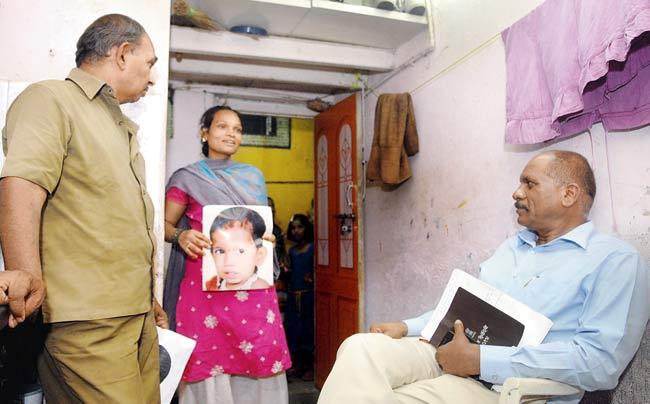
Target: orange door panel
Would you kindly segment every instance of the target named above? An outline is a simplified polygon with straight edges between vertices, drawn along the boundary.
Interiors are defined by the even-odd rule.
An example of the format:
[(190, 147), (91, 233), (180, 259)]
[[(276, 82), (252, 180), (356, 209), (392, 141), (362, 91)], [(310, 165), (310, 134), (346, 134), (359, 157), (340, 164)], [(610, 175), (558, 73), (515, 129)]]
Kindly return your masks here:
[(359, 282), (358, 259), (358, 217), (356, 183), (357, 183), (356, 146), (357, 123), (356, 114), (357, 96), (353, 95), (317, 116), (315, 120), (315, 225), (316, 266), (315, 285), (315, 312), (316, 330), (315, 337), (316, 353), (315, 357), (316, 385), (322, 386), (334, 362), (338, 347), (345, 338), (359, 331)]

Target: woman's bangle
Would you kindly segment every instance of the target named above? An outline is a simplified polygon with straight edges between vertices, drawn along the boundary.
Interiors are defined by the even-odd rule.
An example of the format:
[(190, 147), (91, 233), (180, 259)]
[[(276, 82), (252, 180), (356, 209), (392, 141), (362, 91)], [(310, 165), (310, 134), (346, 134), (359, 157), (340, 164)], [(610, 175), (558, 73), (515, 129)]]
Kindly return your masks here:
[(173, 236), (171, 242), (173, 244), (178, 244), (180, 236), (186, 229), (176, 228)]

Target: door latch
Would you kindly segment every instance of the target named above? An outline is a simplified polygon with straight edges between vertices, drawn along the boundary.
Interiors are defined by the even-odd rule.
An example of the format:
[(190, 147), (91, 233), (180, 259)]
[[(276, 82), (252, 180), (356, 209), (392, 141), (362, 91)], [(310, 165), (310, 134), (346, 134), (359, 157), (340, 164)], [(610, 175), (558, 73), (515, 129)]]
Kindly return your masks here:
[(344, 235), (353, 231), (353, 221), (356, 219), (356, 215), (353, 213), (340, 213), (335, 215), (336, 219), (340, 220), (340, 234)]

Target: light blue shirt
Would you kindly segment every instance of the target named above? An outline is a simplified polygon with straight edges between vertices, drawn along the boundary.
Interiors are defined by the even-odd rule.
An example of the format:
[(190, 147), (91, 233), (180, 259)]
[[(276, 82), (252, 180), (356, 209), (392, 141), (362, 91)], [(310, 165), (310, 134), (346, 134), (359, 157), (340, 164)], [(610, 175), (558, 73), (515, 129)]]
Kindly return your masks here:
[[(650, 280), (645, 260), (632, 246), (614, 237), (596, 232), (590, 221), (575, 228), (566, 234), (544, 245), (536, 246), (537, 235), (528, 230), (523, 230), (516, 236), (505, 241), (490, 258), (480, 265), (480, 278), (551, 319), (553, 326), (541, 345), (524, 347), (480, 346), (480, 379), (501, 385), (508, 377), (531, 377), (551, 379), (577, 386), (584, 390), (610, 389), (615, 387), (622, 372), (637, 350), (650, 314)], [(410, 335), (419, 335), (432, 313), (428, 312), (417, 318), (405, 320)], [(581, 397), (570, 397), (567, 402), (578, 402)]]

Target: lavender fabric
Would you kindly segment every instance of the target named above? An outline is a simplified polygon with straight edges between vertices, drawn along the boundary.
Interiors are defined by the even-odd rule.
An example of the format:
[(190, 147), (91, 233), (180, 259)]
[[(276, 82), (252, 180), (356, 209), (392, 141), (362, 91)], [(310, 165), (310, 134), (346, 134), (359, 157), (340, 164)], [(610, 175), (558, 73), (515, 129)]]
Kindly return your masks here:
[(595, 123), (601, 121), (607, 130), (629, 129), (650, 123), (650, 36), (642, 34), (650, 29), (650, 0), (548, 0), (502, 33), (505, 45), (507, 77), (506, 113), (507, 118), (505, 139), (507, 143), (522, 144), (533, 144), (559, 137), (570, 136), (588, 129)]

